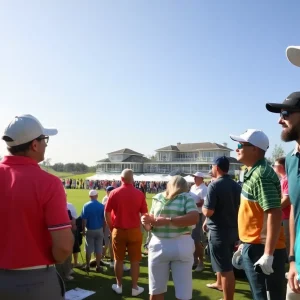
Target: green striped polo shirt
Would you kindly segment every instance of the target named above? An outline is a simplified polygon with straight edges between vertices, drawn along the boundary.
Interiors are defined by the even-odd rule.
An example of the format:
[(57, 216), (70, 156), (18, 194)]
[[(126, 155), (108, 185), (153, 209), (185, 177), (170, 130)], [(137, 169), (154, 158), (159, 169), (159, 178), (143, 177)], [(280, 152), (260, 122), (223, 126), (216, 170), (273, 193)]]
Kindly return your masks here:
[(272, 167), (269, 164), (266, 159), (261, 159), (248, 171), (246, 171), (244, 177), (244, 181), (242, 189), (242, 193), (248, 200), (253, 201), (257, 201), (263, 210), (264, 211), (273, 208), (280, 208), (281, 206), (280, 202), (281, 198), (281, 188), (279, 179)]
[[(242, 189), (240, 205), (238, 217), (238, 227), (240, 240), (245, 243), (256, 244), (265, 244), (267, 236), (267, 219), (265, 211), (276, 208), (281, 208), (281, 188), (279, 179), (273, 169), (269, 164), (266, 159), (260, 159), (248, 172), (247, 170), (244, 176), (244, 181)], [(276, 249), (281, 249), (285, 247), (283, 228), (281, 228), (279, 238), (276, 245)]]
[[(183, 216), (192, 211), (198, 211), (194, 199), (187, 193), (182, 193), (178, 195), (173, 199), (169, 200), (164, 197), (164, 193), (160, 193), (153, 197), (151, 209), (149, 213), (155, 217), (169, 217), (173, 218), (179, 216)], [(192, 226), (186, 227), (179, 227), (170, 225), (163, 226), (153, 227), (152, 232), (155, 236), (162, 238), (172, 238), (177, 237), (183, 234), (191, 233), (192, 229)]]

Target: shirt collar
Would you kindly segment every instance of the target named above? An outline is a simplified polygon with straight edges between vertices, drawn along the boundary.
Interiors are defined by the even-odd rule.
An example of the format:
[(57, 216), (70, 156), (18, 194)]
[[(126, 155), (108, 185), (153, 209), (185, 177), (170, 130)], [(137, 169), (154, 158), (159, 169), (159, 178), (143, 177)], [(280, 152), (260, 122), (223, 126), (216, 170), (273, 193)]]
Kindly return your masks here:
[(244, 178), (248, 179), (256, 168), (259, 166), (263, 165), (267, 163), (265, 158), (258, 160), (252, 167), (250, 170), (246, 169), (245, 168)]
[(1, 162), (2, 164), (13, 165), (33, 165), (38, 166), (38, 163), (34, 160), (31, 158), (24, 156), (16, 156), (10, 155), (12, 156), (5, 156)]
[(299, 152), (298, 149), (298, 143), (296, 143), (295, 147), (291, 155), (293, 156), (297, 154)]

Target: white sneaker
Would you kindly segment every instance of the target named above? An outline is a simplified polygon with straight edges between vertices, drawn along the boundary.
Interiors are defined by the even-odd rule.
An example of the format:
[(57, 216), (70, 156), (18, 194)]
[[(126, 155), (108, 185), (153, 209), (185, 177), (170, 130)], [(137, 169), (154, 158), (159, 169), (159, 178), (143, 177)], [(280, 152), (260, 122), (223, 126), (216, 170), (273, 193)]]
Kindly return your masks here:
[(132, 296), (137, 296), (143, 292), (144, 290), (144, 288), (138, 286), (138, 289), (133, 289), (132, 287)]
[(122, 294), (122, 286), (118, 286), (117, 284), (113, 284), (112, 287), (113, 290), (118, 294)]
[(205, 268), (203, 263), (201, 263), (203, 262), (199, 263), (195, 270), (195, 272), (202, 272), (204, 269)]
[(70, 276), (66, 276), (65, 279), (69, 281), (74, 279), (74, 277), (69, 275)]
[(123, 271), (129, 271), (131, 269), (124, 264), (123, 267)]

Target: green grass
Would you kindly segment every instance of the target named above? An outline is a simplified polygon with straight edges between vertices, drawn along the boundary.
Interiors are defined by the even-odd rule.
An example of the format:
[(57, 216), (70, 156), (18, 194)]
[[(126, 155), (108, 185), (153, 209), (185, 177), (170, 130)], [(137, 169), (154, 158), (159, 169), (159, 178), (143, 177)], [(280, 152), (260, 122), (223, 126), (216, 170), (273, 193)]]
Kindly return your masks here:
[[(75, 280), (67, 283), (67, 290), (79, 287), (85, 289), (96, 291), (96, 293), (88, 298), (89, 300), (104, 299), (114, 300), (125, 299), (149, 299), (148, 290), (148, 275), (147, 260), (145, 257), (141, 263), (139, 285), (145, 287), (145, 292), (138, 297), (131, 297), (131, 284), (129, 272), (124, 272), (123, 295), (117, 295), (111, 290), (111, 286), (115, 281), (113, 269), (108, 269), (104, 274), (100, 274), (91, 272), (88, 277), (82, 270), (75, 269)], [(215, 281), (215, 276), (212, 271), (209, 263), (205, 263), (205, 270), (201, 273), (197, 273), (193, 272), (193, 299), (213, 300), (222, 298), (222, 293), (205, 287), (207, 283), (211, 283)], [(76, 208), (78, 214), (81, 212), (83, 204), (89, 200), (88, 194), (88, 190), (67, 190), (68, 202), (71, 202)], [(243, 300), (252, 298), (250, 292), (248, 283), (243, 279), (237, 278), (236, 283), (236, 287), (235, 300)], [(168, 291), (165, 297), (166, 300), (175, 300), (175, 292), (173, 282), (170, 280), (168, 284)], [(99, 201), (105, 196), (105, 191), (99, 191)], [(151, 195), (147, 195), (148, 208), (151, 203)], [(81, 255), (85, 255), (84, 250)]]

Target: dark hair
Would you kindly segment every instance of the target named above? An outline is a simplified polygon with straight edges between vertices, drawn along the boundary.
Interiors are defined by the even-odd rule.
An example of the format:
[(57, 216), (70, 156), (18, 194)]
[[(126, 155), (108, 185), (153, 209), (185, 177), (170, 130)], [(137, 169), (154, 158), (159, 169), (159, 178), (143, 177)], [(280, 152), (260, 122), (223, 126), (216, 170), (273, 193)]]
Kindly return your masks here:
[(286, 158), (284, 157), (280, 157), (278, 158), (274, 161), (281, 165), (285, 166), (285, 162)]
[[(7, 149), (10, 154), (15, 155), (26, 152), (30, 150), (30, 147), (32, 143), (32, 141), (28, 142), (27, 143), (15, 146), (8, 146)], [(13, 142), (14, 140), (7, 136), (3, 136), (2, 139), (7, 142)]]

